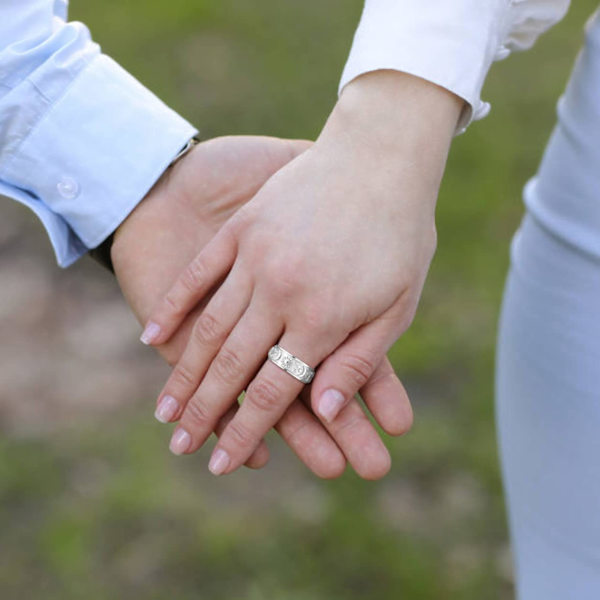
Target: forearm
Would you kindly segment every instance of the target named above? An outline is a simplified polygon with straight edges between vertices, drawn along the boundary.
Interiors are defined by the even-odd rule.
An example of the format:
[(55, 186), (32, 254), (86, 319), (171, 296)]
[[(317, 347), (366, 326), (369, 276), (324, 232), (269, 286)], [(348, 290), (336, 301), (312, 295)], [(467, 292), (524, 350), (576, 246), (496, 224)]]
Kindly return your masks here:
[(338, 160), (347, 160), (358, 168), (367, 170), (369, 175), (365, 180), (365, 184), (377, 186), (384, 180), (392, 184), (402, 178), (402, 188), (406, 190), (407, 178), (427, 194), (416, 193), (415, 197), (430, 197), (435, 204), (435, 199), (456, 125), (464, 105), (463, 100), (447, 90), (415, 76), (391, 70), (378, 70), (358, 77), (345, 87), (318, 140), (319, 145), (336, 147), (332, 154)]
[(107, 237), (145, 195), (187, 140), (195, 133), (195, 129), (101, 51), (82, 23), (67, 23), (63, 4), (50, 0), (16, 0), (0, 6), (0, 172), (0, 194), (11, 197), (29, 207), (40, 217), (54, 246), (59, 264), (66, 266)]
[(361, 75), (345, 87), (333, 111), (331, 121), (341, 121), (342, 125), (350, 129), (364, 131), (366, 139), (376, 140), (390, 150), (406, 146), (406, 142), (417, 142), (425, 136), (431, 136), (434, 140), (443, 139), (448, 146), (464, 103), (462, 99), (447, 90), (421, 78), (402, 72), (391, 70), (378, 70)]

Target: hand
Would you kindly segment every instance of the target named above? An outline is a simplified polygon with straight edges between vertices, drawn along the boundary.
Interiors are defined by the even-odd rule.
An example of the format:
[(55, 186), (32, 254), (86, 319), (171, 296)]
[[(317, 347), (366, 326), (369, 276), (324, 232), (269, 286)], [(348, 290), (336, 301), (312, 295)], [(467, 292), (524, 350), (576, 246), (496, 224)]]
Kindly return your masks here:
[[(162, 394), (175, 396), (185, 409), (172, 441), (177, 452), (193, 452), (205, 441), (220, 416), (226, 412), (242, 389), (246, 388), (244, 403), (223, 432), (209, 465), (214, 474), (231, 473), (249, 457), (267, 430), (281, 418), (304, 385), (264, 358), (276, 342), (311, 366), (320, 366), (312, 387), (312, 407), (327, 427), (336, 424), (339, 412), (369, 379), (393, 342), (406, 330), (412, 320), (435, 246), (434, 205), (448, 149), (461, 106), (458, 98), (430, 83), (394, 72), (378, 72), (361, 77), (347, 87), (317, 143), (275, 174), (249, 203), (237, 212), (182, 273), (151, 317), (146, 330), (156, 344), (167, 341), (191, 308), (219, 283), (220, 286), (196, 322), (193, 335), (175, 371), (195, 374), (186, 381), (172, 376)], [(346, 369), (333, 374), (336, 354)]]
[[(291, 141), (260, 137), (232, 137), (212, 140), (199, 145), (165, 174), (149, 194), (117, 231), (112, 249), (112, 256), (116, 273), (129, 304), (142, 322), (147, 319), (151, 309), (163, 295), (181, 270), (208, 242), (233, 213), (250, 199), (270, 176), (309, 146), (309, 142)], [(277, 430), (308, 467), (321, 477), (335, 477), (344, 470), (347, 457), (359, 474), (367, 478), (380, 477), (389, 467), (389, 456), (379, 437), (356, 401), (347, 407), (337, 425), (324, 429), (305, 405), (309, 401), (308, 388), (293, 403), (277, 425)], [(374, 375), (362, 386), (361, 393), (377, 415), (384, 428), (391, 433), (400, 433), (410, 426), (411, 412), (405, 393), (388, 361), (380, 362)], [(192, 325), (206, 303), (208, 297), (187, 316), (175, 335), (157, 348), (171, 365), (178, 360), (189, 337)], [(268, 458), (266, 447), (261, 446), (251, 459), (249, 466), (261, 466)], [(219, 433), (236, 412), (231, 408), (214, 428)], [(332, 374), (343, 376), (344, 361), (332, 362)], [(181, 414), (179, 409), (169, 420), (174, 420)]]

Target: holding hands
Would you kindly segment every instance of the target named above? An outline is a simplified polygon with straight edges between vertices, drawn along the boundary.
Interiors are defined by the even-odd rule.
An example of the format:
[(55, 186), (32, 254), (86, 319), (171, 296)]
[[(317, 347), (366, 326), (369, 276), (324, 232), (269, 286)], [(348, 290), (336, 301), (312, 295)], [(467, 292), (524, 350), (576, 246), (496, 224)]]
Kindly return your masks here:
[[(179, 272), (205, 247), (231, 215), (252, 198), (268, 178), (311, 145), (305, 141), (248, 136), (219, 138), (202, 143), (165, 173), (148, 195), (117, 230), (112, 248), (112, 259), (117, 277), (128, 302), (142, 323), (146, 321), (153, 307), (167, 291)], [(339, 476), (344, 471), (347, 459), (361, 476), (370, 479), (381, 477), (389, 467), (389, 453), (355, 398), (331, 427), (325, 429), (308, 408), (310, 387), (306, 386), (276, 425), (277, 431), (304, 463), (318, 476), (328, 478)], [(386, 406), (390, 422), (404, 422), (407, 429), (410, 424), (410, 414), (406, 415), (407, 402), (405, 393), (388, 360), (384, 359), (360, 392), (364, 399), (379, 398)], [(176, 364), (185, 347), (194, 323), (210, 299), (210, 294), (187, 317), (169, 341), (156, 348), (171, 365)], [(263, 442), (245, 465), (258, 469), (268, 461), (269, 451)], [(214, 432), (219, 435), (236, 412), (238, 404), (234, 402), (217, 424)], [(163, 421), (177, 420), (181, 413), (181, 407), (170, 414), (160, 402), (156, 415)]]
[[(447, 91), (414, 77), (387, 70), (363, 75), (347, 86), (317, 142), (274, 174), (246, 204), (229, 217), (222, 227), (188, 264), (149, 316), (143, 339), (154, 345), (166, 344), (194, 314), (195, 321), (188, 342), (160, 396), (158, 408), (178, 423), (170, 445), (175, 454), (195, 452), (218, 426), (222, 418), (229, 415), (208, 466), (215, 475), (232, 472), (251, 458), (269, 429), (303, 407), (296, 399), (303, 396), (360, 475), (371, 478), (381, 477), (389, 467), (389, 456), (353, 396), (360, 391), (376, 421), (390, 434), (403, 434), (412, 424), (411, 404), (384, 355), (411, 323), (436, 244), (434, 208), (446, 156), (461, 107), (460, 100)], [(266, 358), (276, 343), (318, 371), (310, 388)], [(243, 389), (246, 395), (239, 409), (236, 401)], [(319, 425), (308, 412), (302, 418)]]

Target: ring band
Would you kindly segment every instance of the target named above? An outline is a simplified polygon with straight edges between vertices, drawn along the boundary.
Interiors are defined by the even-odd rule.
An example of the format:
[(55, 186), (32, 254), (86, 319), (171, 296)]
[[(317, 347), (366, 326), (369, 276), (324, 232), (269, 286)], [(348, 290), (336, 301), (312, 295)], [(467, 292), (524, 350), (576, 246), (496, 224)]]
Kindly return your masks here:
[(295, 356), (285, 350), (277, 344), (268, 351), (268, 359), (276, 365), (303, 383), (307, 384), (311, 382), (315, 374), (315, 370)]

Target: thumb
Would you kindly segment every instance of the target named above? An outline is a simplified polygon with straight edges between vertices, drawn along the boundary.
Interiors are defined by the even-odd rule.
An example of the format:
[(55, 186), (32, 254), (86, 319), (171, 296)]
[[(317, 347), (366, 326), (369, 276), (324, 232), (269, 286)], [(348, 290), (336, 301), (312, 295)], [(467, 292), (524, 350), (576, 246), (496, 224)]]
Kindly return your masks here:
[(361, 327), (350, 335), (338, 348), (321, 363), (317, 370), (311, 386), (311, 404), (314, 412), (327, 423), (333, 422), (342, 410), (358, 391), (380, 426), (390, 435), (401, 435), (410, 429), (413, 419), (412, 411), (407, 393), (386, 356), (386, 352), (395, 340), (391, 336), (389, 320), (378, 319)]

